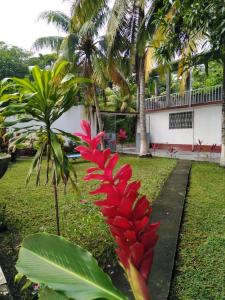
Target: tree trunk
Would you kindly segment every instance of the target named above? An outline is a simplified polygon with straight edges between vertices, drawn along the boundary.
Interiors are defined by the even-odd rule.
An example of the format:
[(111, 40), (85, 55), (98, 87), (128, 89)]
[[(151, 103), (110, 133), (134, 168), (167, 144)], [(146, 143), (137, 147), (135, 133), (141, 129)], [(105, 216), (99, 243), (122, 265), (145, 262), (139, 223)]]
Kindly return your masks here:
[(144, 57), (141, 57), (139, 61), (139, 107), (139, 111), (140, 131), (140, 151), (139, 155), (142, 156), (144, 156), (148, 154), (148, 148), (146, 126), (145, 106), (145, 80), (144, 61)]
[(56, 223), (57, 235), (60, 236), (60, 230), (59, 213), (58, 196), (57, 185), (56, 174), (54, 170), (53, 186), (54, 194), (55, 209), (56, 219)]
[(223, 90), (222, 107), (222, 132), (221, 149), (220, 166), (225, 167), (225, 60), (224, 56), (222, 60), (223, 66)]

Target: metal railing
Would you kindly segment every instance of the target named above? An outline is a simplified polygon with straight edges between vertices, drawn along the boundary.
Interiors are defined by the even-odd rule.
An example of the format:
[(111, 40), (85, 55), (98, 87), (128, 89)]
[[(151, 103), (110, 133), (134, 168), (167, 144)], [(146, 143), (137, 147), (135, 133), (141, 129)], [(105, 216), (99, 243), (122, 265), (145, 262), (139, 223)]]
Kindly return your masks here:
[(186, 91), (183, 94), (177, 93), (170, 94), (170, 96), (168, 100), (166, 96), (167, 95), (155, 96), (150, 97), (152, 98), (147, 98), (146, 101), (145, 106), (146, 110), (156, 110), (171, 107), (192, 106), (192, 105), (205, 104), (214, 102), (218, 102), (222, 101), (223, 97), (223, 90), (221, 85), (216, 86), (197, 89), (196, 90)]

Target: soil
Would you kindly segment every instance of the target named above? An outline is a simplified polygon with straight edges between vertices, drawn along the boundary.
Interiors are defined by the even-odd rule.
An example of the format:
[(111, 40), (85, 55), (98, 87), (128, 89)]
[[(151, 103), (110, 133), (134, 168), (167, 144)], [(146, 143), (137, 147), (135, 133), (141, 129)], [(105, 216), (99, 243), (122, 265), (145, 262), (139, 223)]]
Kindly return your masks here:
[(20, 291), (23, 285), (23, 282), (19, 283), (21, 284), (16, 284), (14, 280), (15, 276), (17, 273), (15, 266), (17, 260), (20, 242), (21, 242), (21, 239), (18, 232), (9, 228), (9, 229), (3, 232), (0, 232), (0, 243), (1, 247), (0, 256), (0, 264), (5, 275), (10, 292), (14, 300), (23, 300), (27, 299), (32, 300), (32, 295), (28, 296), (29, 292), (29, 291), (25, 293), (21, 297), (21, 293)]

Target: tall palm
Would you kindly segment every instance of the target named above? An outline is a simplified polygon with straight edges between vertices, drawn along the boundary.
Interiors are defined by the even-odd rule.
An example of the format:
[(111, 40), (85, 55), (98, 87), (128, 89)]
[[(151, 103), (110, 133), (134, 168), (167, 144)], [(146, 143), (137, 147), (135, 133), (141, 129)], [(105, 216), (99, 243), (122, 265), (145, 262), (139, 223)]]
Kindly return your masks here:
[[(33, 46), (37, 49), (44, 47), (50, 47), (60, 53), (60, 59), (66, 59), (72, 62), (72, 71), (89, 78), (93, 78), (93, 61), (96, 56), (101, 57), (103, 55), (98, 46), (97, 34), (99, 29), (102, 25), (105, 17), (104, 10), (97, 16), (93, 16), (91, 20), (89, 20), (80, 13), (80, 8), (77, 2), (72, 6), (72, 14), (71, 18), (58, 11), (49, 11), (43, 12), (40, 16), (40, 18), (45, 20), (49, 23), (53, 24), (58, 28), (62, 30), (66, 33), (66, 37), (43, 37), (36, 40)], [(86, 102), (89, 106), (94, 99), (99, 129), (102, 131), (103, 129), (98, 99), (97, 99), (95, 83), (91, 84), (88, 84), (86, 90)]]
[(163, 1), (129, 0), (119, 1), (121, 0), (115, 0), (108, 24), (107, 33), (109, 59), (114, 61), (121, 62), (128, 61), (130, 64), (130, 73), (135, 72), (136, 76), (136, 81), (138, 88), (137, 102), (139, 107), (140, 131), (140, 156), (145, 156), (148, 152), (148, 147), (146, 129), (145, 106), (145, 71), (146, 49), (147, 46), (152, 37), (152, 35), (156, 28), (154, 21), (154, 17), (159, 8), (163, 5)]

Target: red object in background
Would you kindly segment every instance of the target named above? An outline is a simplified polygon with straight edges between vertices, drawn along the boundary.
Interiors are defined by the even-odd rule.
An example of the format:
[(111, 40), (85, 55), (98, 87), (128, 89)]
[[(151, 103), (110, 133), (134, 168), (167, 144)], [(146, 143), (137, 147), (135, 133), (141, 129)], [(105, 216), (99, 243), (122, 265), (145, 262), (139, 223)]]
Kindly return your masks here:
[[(80, 125), (85, 133), (75, 133), (75, 135), (81, 138), (86, 144), (86, 146), (79, 146), (75, 149), (80, 152), (81, 156), (85, 159), (95, 164), (95, 167), (89, 168), (84, 180), (88, 181), (93, 180), (100, 180), (100, 186), (89, 194), (96, 195), (106, 195), (103, 199), (95, 202), (96, 205), (100, 207), (112, 234), (114, 236), (117, 246), (116, 252), (129, 278), (133, 276), (130, 271), (134, 266), (139, 278), (137, 283), (144, 294), (147, 293), (147, 282), (151, 268), (153, 259), (153, 250), (158, 239), (156, 231), (160, 223), (149, 224), (149, 219), (152, 209), (146, 196), (140, 195), (139, 190), (141, 185), (140, 181), (130, 181), (132, 174), (132, 167), (128, 164), (123, 165), (118, 171), (114, 172), (119, 157), (118, 153), (111, 154), (110, 149), (102, 151), (98, 150), (97, 148), (104, 133), (100, 132), (97, 136), (92, 139), (90, 125), (88, 122), (83, 120)], [(146, 294), (144, 299), (150, 299)], [(122, 134), (125, 137), (124, 131)]]
[(128, 137), (126, 132), (125, 129), (121, 128), (118, 133), (118, 139), (120, 143), (124, 143)]

